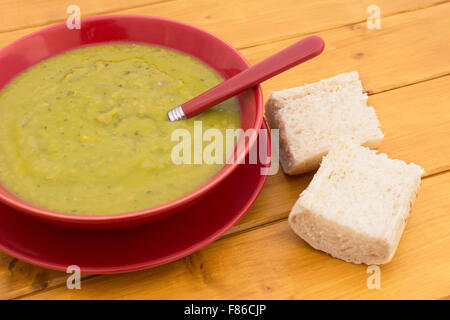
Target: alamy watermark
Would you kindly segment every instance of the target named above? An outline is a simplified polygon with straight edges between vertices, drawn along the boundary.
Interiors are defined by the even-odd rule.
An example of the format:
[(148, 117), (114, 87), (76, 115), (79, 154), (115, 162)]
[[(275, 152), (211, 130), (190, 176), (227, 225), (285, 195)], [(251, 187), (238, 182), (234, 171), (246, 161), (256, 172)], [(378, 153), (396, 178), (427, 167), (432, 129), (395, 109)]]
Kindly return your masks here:
[(244, 131), (243, 129), (225, 129), (225, 136), (222, 129), (210, 128), (203, 131), (202, 121), (194, 121), (193, 130), (193, 135), (190, 130), (179, 128), (174, 130), (171, 135), (171, 141), (179, 142), (171, 149), (171, 162), (177, 165), (184, 164), (243, 164), (246, 160), (244, 156), (246, 144), (248, 146), (251, 139), (256, 139), (255, 143), (250, 147), (247, 158), (249, 164), (258, 164), (267, 165), (271, 163), (270, 167), (265, 167), (261, 169), (261, 175), (273, 175), (277, 173), (279, 169), (278, 159), (279, 155), (279, 129), (274, 129), (270, 130), (271, 149), (271, 157), (268, 153), (269, 141), (269, 131), (265, 129), (256, 130), (251, 128)]
[(67, 18), (66, 23), (66, 25), (69, 30), (77, 29), (77, 30), (81, 29), (81, 10), (79, 6), (77, 5), (69, 5), (66, 10), (66, 13), (71, 15)]
[(71, 274), (68, 278), (67, 277), (66, 284), (67, 288), (71, 290), (76, 289), (81, 289), (81, 270), (79, 266), (75, 265), (71, 265), (67, 267), (66, 272), (66, 273)]
[(366, 13), (370, 15), (367, 20), (366, 23), (368, 29), (371, 30), (375, 30), (373, 29), (380, 30), (381, 28), (381, 10), (379, 6), (375, 5), (371, 5), (367, 7), (366, 12)]
[(369, 265), (367, 268), (366, 273), (371, 274), (367, 279), (366, 281), (366, 285), (369, 290), (377, 289), (377, 290), (381, 289), (381, 270), (379, 266), (377, 265)]

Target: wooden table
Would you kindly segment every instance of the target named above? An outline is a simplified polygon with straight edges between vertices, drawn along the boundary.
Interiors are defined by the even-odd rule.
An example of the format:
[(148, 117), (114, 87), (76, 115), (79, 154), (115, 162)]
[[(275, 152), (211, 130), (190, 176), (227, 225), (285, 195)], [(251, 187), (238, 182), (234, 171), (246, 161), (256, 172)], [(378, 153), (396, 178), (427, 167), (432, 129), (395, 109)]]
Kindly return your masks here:
[[(345, 263), (314, 250), (301, 240), (290, 230), (286, 218), (299, 193), (307, 186), (313, 174), (289, 177), (281, 173), (270, 177), (260, 197), (245, 217), (223, 237), (196, 253), (167, 265), (134, 273), (114, 275), (83, 275), (82, 290), (67, 290), (66, 285), (67, 274), (35, 267), (0, 253), (0, 298), (47, 299), (73, 298), (82, 299), (230, 299), (243, 298), (282, 299), (401, 298), (450, 299), (450, 23), (450, 2), (440, 0), (361, 0), (332, 1), (328, 0), (226, 0), (38, 0), (0, 0), (0, 47), (41, 27), (67, 19), (66, 7), (74, 3), (81, 7), (82, 16), (115, 13), (135, 13), (167, 17), (190, 23), (212, 32), (235, 46), (253, 64), (309, 34), (317, 34), (324, 38), (327, 47), (320, 57), (264, 83), (263, 88), (266, 99), (271, 91), (300, 85), (357, 69), (380, 120), (385, 137), (379, 149), (393, 157), (420, 164), (426, 171), (418, 197), (396, 255), (391, 263), (381, 266), (381, 289), (369, 290), (366, 285), (368, 266)], [(369, 15), (366, 10), (373, 3), (381, 8), (381, 29), (368, 29), (366, 22)]]

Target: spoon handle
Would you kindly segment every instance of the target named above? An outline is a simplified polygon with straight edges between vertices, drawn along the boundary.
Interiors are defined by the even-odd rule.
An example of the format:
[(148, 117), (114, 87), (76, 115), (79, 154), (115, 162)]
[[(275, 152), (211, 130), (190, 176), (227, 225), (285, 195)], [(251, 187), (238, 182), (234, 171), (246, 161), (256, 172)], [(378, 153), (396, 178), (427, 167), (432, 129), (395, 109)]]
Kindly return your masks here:
[(266, 80), (276, 75), (318, 55), (324, 50), (324, 43), (321, 37), (315, 36), (310, 36), (303, 39), (249, 68), (241, 72), (176, 108), (169, 111), (169, 119), (172, 121), (180, 120), (184, 118), (190, 118), (219, 103), (231, 97), (236, 95), (249, 88), (253, 87)]

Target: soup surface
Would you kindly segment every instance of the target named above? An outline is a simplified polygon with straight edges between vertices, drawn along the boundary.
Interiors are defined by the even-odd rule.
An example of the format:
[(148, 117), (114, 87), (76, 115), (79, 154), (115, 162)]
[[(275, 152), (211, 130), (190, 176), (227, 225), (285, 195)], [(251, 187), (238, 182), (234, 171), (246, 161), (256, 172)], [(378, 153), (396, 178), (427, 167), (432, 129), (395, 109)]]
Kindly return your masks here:
[[(180, 142), (171, 140), (172, 131), (179, 128), (188, 130), (193, 135), (194, 121), (201, 121), (203, 132), (209, 128), (232, 129), (240, 127), (240, 116), (237, 100), (231, 99), (222, 103), (190, 120), (171, 122), (167, 121), (167, 112), (172, 108), (179, 105), (222, 81), (219, 75), (209, 67), (192, 57), (164, 48), (142, 45), (121, 43), (87, 47), (67, 52), (38, 63), (18, 76), (0, 92), (0, 181), (3, 186), (27, 202), (39, 207), (65, 213), (84, 215), (98, 215), (124, 213), (148, 208), (171, 201), (192, 191), (204, 184), (221, 169), (222, 164), (175, 164), (171, 159), (172, 148)], [(223, 151), (224, 158), (231, 147)]]

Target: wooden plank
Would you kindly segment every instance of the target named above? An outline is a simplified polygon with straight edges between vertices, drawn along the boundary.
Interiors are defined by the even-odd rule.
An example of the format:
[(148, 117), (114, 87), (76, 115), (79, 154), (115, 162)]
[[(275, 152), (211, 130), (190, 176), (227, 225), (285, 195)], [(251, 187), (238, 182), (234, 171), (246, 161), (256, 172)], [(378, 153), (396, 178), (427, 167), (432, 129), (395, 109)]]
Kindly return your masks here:
[(418, 197), (396, 255), (391, 263), (381, 266), (381, 290), (369, 290), (366, 286), (367, 277), (366, 266), (347, 263), (330, 257), (311, 248), (291, 231), (286, 220), (236, 236), (218, 241), (197, 253), (179, 261), (154, 269), (122, 275), (102, 276), (83, 281), (81, 290), (68, 290), (64, 287), (43, 291), (27, 298), (36, 299), (200, 299), (205, 298), (216, 299), (303, 299), (307, 298), (336, 299), (342, 298), (357, 299), (436, 299), (447, 297), (450, 292), (450, 262), (446, 253), (450, 251), (450, 217), (449, 213), (450, 199), (450, 171), (424, 179)]
[(13, 298), (32, 292), (41, 290), (47, 287), (52, 287), (58, 285), (64, 284), (66, 280), (66, 274), (34, 266), (11, 257), (0, 251), (0, 298), (1, 300)]
[[(318, 33), (325, 41), (325, 51), (318, 57), (284, 73), (264, 82), (263, 87), (266, 98), (273, 90), (279, 90), (312, 82), (337, 74), (354, 70), (359, 71), (365, 89), (372, 94), (439, 77), (450, 73), (450, 48), (448, 44), (450, 40), (450, 31), (448, 20), (450, 13), (450, 2), (422, 10), (414, 11), (382, 19), (382, 28), (378, 30), (368, 30), (364, 23), (357, 24)], [(240, 51), (252, 65), (299, 40), (299, 37), (242, 50)]]
[(372, 96), (368, 99), (375, 107), (381, 123), (381, 128), (385, 134), (385, 138), (378, 149), (394, 157), (410, 162), (414, 162), (422, 166), (426, 171), (425, 175), (436, 174), (450, 169), (450, 109), (445, 100), (450, 98), (450, 75), (442, 78), (437, 79)]
[[(169, 0), (116, 0), (112, 1), (106, 0), (95, 1), (81, 0), (76, 3), (81, 7), (82, 17), (104, 13), (142, 14), (166, 17), (190, 23), (205, 29), (223, 38), (238, 48), (253, 46), (268, 42), (360, 22), (366, 20), (368, 16), (366, 8), (374, 3), (370, 0), (346, 0), (345, 3), (328, 0), (305, 1), (291, 0), (266, 1), (256, 0), (247, 1), (235, 0), (222, 1), (218, 0), (177, 0), (173, 2)], [(70, 1), (50, 0), (31, 1), (3, 0), (0, 5), (3, 19), (0, 23), (0, 31), (18, 30), (0, 37), (0, 47), (22, 36), (38, 29), (37, 26), (65, 20), (68, 16), (65, 11)], [(442, 3), (444, 0), (378, 0), (377, 4), (380, 8), (382, 17), (390, 16), (400, 12), (422, 9)], [(159, 2), (170, 1), (148, 6), (141, 7), (146, 3)], [(122, 8), (139, 7), (122, 11)], [(28, 26), (33, 28), (17, 30)]]
[[(368, 6), (374, 4), (372, 0), (346, 0), (345, 2), (328, 0), (301, 1), (295, 0), (271, 0), (267, 1), (255, 0), (230, 0), (226, 1), (216, 0), (181, 0), (173, 4), (160, 4), (149, 9), (145, 8), (126, 10), (125, 13), (136, 13), (163, 16), (176, 19), (193, 24), (214, 33), (239, 48), (258, 45), (268, 42), (327, 29), (333, 28), (351, 23), (365, 21), (368, 16), (366, 12)], [(442, 3), (442, 0), (427, 1), (419, 0), (404, 0), (398, 1), (378, 0), (376, 4), (380, 7), (382, 16), (389, 16), (397, 13), (429, 7)]]
[(66, 12), (68, 5), (77, 5), (80, 7), (82, 16), (87, 16), (100, 14), (104, 14), (126, 9), (134, 8), (160, 2), (170, 0), (98, 0), (94, 1), (90, 0), (79, 0), (75, 1), (65, 0), (11, 0), (4, 0), (0, 2), (0, 12), (2, 12), (2, 18), (0, 21), (0, 32), (4, 32), (37, 26), (45, 25), (65, 20), (70, 16)]

